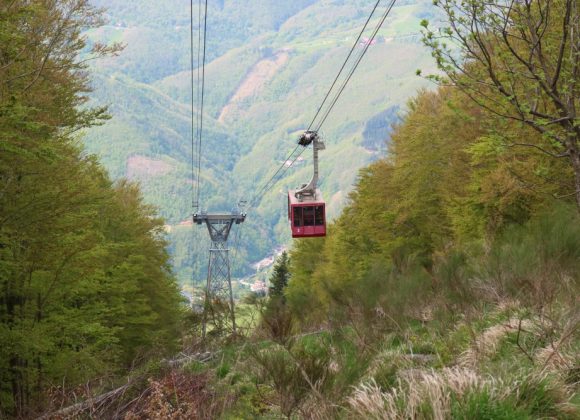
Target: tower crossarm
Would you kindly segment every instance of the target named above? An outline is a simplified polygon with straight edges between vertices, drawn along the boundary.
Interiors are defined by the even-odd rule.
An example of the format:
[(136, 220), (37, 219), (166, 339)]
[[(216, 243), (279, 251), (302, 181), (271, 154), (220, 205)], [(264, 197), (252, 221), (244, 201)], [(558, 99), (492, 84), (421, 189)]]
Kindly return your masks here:
[(240, 224), (244, 222), (246, 215), (243, 213), (217, 213), (207, 214), (209, 213), (193, 214), (193, 222), (200, 225), (205, 223), (209, 231), (210, 237), (213, 242), (227, 242), (231, 228), (233, 224)]

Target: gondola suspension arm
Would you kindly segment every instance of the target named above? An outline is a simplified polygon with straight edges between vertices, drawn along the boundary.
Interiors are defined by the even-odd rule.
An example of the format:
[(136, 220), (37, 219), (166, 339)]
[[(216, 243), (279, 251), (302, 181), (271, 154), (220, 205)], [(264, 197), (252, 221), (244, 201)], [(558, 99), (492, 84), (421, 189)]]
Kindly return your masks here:
[(325, 145), (316, 131), (305, 131), (300, 137), (298, 143), (300, 146), (307, 147), (311, 144), (313, 145), (313, 176), (309, 183), (302, 185), (295, 193), (295, 197), (301, 201), (305, 197), (311, 197), (316, 200), (317, 185), (319, 177), (319, 163), (318, 152), (325, 149)]

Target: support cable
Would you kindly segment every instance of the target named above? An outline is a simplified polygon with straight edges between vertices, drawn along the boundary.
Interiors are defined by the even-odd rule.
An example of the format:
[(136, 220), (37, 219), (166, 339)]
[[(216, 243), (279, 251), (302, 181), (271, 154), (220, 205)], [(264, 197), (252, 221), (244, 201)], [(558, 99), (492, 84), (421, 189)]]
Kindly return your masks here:
[[(372, 37), (370, 38), (363, 51), (359, 56), (354, 66), (349, 73), (347, 78), (338, 92), (335, 96), (330, 106), (325, 113), (323, 118), (314, 131), (318, 132), (319, 131), (337, 102), (357, 68), (369, 47), (376, 36), (378, 32), (384, 23), (396, 1), (397, 0), (391, 0), (391, 3), (383, 16), (375, 28)], [(304, 152), (307, 148), (303, 148), (297, 156), (291, 162), (287, 167), (292, 167), (296, 161)]]
[[(194, 1), (190, 0), (190, 68), (191, 100), (191, 168), (192, 190), (192, 208), (197, 209), (199, 205), (200, 171), (201, 155), (200, 112), (200, 97), (202, 88), (201, 83), (201, 61), (202, 39), (202, 0), (198, 0), (197, 21), (197, 62), (195, 62), (194, 33)], [(194, 78), (194, 69), (197, 69), (197, 79)]]
[[(203, 15), (203, 38), (201, 35), (201, 8), (202, 0), (199, 0), (199, 16), (198, 47), (198, 86), (202, 85), (198, 90), (199, 118), (198, 139), (198, 143), (196, 189), (197, 194), (196, 196), (195, 207), (199, 208), (200, 196), (201, 155), (202, 154), (203, 124), (205, 89), (205, 74), (206, 52), (207, 19), (208, 1), (205, 0), (205, 7)], [(201, 50), (202, 51), (201, 64), (201, 78), (200, 75), (200, 67), (199, 63)]]
[[(377, 1), (365, 23), (362, 29), (359, 33), (332, 84), (326, 94), (314, 117), (308, 127), (307, 131), (309, 131), (314, 124), (318, 116), (345, 68), (351, 56), (359, 42), (378, 6), (382, 0), (377, 0)], [(272, 182), (275, 184), (277, 182), (276, 178), (286, 165), (286, 162), (290, 161), (300, 146), (298, 144), (282, 164), (272, 176), (254, 196), (250, 201), (249, 209), (255, 204), (255, 200), (259, 198), (262, 194), (268, 191)], [(291, 162), (295, 163), (295, 159)]]
[[(195, 63), (194, 32), (194, 0), (190, 0), (190, 53), (191, 97), (191, 169), (192, 191), (192, 206), (194, 213), (198, 212), (199, 208), (202, 141), (203, 113), (202, 97), (205, 86), (202, 70), (205, 64), (205, 41), (207, 29), (207, 0), (206, 3), (205, 14), (202, 14), (202, 0), (198, 0), (197, 15), (197, 63)], [(195, 279), (199, 265), (199, 237), (197, 233), (197, 229), (194, 229), (193, 248), (192, 252), (196, 259), (196, 264), (193, 264), (192, 271), (192, 291), (195, 287)], [(197, 79), (194, 78), (194, 65), (197, 71)], [(204, 32), (202, 37), (202, 15), (203, 17), (203, 26)], [(202, 41), (204, 57), (202, 62)], [(192, 294), (192, 303), (194, 298)]]
[(340, 89), (335, 96), (329, 107), (325, 113), (322, 119), (315, 130), (315, 131), (319, 131), (326, 120), (342, 94), (365, 55), (376, 36), (379, 30), (380, 30), (391, 11), (396, 1), (397, 0), (391, 0), (390, 4), (387, 8), (381, 19), (375, 28), (375, 29), (358, 58), (351, 70), (347, 78)]
[[(195, 111), (195, 94), (196, 92), (193, 73), (194, 59), (193, 15), (193, 0), (190, 0), (189, 5), (189, 61), (191, 80), (191, 168), (191, 206), (195, 214), (197, 210), (195, 207), (196, 197), (195, 166), (196, 146), (197, 132), (199, 124), (196, 127), (196, 122), (194, 117)], [(191, 277), (191, 295), (190, 304), (193, 308), (194, 299), (193, 292), (195, 289), (196, 267), (199, 253), (197, 229), (193, 229), (193, 247), (187, 247), (190, 261), (195, 258), (192, 268)], [(200, 31), (198, 25), (198, 39)], [(199, 92), (199, 84), (198, 89)]]
[[(283, 162), (282, 164), (270, 178), (254, 195), (250, 201), (249, 199), (248, 211), (252, 208), (257, 204), (257, 200), (275, 184), (278, 181), (277, 176), (281, 173), (280, 178), (284, 174), (289, 167), (285, 164), (291, 160), (294, 155), (299, 149), (300, 145), (297, 145), (293, 151), (288, 156)], [(280, 173), (283, 169), (285, 171)]]
[(196, 129), (193, 115), (195, 112), (195, 99), (194, 97), (195, 91), (193, 73), (193, 0), (189, 0), (189, 21), (190, 25), (189, 29), (189, 56), (190, 60), (189, 62), (191, 78), (191, 207), (195, 207), (195, 166), (195, 149)]
[[(355, 60), (355, 62), (348, 73), (348, 75), (337, 92), (334, 96), (328, 108), (323, 114), (322, 120), (316, 126), (314, 131), (318, 132), (326, 120), (339, 99), (375, 38), (395, 4), (397, 0), (392, 0), (373, 31), (372, 35), (362, 51)], [(296, 156), (296, 153), (300, 146), (298, 145), (283, 162), (282, 164), (264, 185), (258, 191), (249, 202), (248, 210), (255, 206), (262, 195), (270, 190), (283, 176), (290, 167), (292, 167), (297, 160), (304, 152), (307, 148), (303, 148)], [(356, 40), (332, 85), (319, 108), (309, 127), (309, 131), (312, 128), (324, 105), (330, 95), (353, 52), (358, 44), (360, 39), (373, 15), (382, 0), (378, 0), (364, 26)], [(290, 161), (290, 164), (286, 163)]]
[(318, 109), (314, 117), (308, 127), (307, 131), (310, 131), (313, 125), (331, 93), (347, 64), (352, 54), (355, 50), (361, 38), (377, 8), (382, 0), (377, 0), (377, 1), (358, 36), (350, 50), (339, 71), (334, 80), (321, 104)]

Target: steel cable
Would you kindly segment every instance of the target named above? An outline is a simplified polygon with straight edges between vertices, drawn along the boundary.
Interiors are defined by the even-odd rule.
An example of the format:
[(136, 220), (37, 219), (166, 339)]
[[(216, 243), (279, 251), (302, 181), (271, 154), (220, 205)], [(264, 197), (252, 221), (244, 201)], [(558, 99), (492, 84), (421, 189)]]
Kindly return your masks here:
[[(347, 77), (331, 101), (330, 105), (324, 113), (322, 119), (314, 131), (318, 132), (326, 120), (339, 99), (375, 38), (395, 4), (397, 0), (391, 0), (391, 2), (382, 16), (362, 51), (355, 60), (355, 62), (348, 73)], [(306, 146), (292, 159), (300, 145), (298, 145), (283, 162), (282, 164), (264, 185), (258, 190), (250, 201), (249, 210), (257, 204), (257, 200), (265, 193), (269, 191), (306, 150)], [(310, 130), (337, 82), (353, 52), (355, 49), (381, 1), (382, 0), (378, 0), (373, 9), (343, 64), (321, 104), (308, 128)]]

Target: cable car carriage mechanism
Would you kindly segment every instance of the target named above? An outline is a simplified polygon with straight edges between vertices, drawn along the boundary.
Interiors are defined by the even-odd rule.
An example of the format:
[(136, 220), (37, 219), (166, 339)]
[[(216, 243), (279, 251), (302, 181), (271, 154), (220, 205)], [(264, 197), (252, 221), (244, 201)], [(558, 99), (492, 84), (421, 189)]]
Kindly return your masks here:
[(326, 236), (326, 223), (325, 204), (320, 191), (317, 187), (318, 177), (318, 151), (326, 148), (316, 131), (307, 131), (299, 137), (298, 144), (304, 147), (313, 144), (313, 159), (314, 171), (313, 176), (308, 184), (304, 184), (299, 188), (295, 190), (290, 190), (288, 194), (288, 216), (291, 226), (292, 238), (321, 237)]

